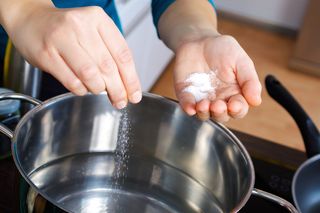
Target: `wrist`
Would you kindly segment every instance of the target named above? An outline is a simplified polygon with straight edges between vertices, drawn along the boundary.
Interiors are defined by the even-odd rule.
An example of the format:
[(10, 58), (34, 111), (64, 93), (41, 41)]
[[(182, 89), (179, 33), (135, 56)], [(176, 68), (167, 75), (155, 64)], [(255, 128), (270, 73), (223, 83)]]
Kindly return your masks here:
[(53, 8), (55, 7), (51, 0), (38, 0), (36, 4), (35, 1), (31, 0), (1, 0), (0, 7), (0, 24), (4, 27), (8, 34), (13, 34), (14, 30), (15, 29), (24, 21), (28, 21), (28, 17), (33, 14), (39, 12), (37, 11), (42, 10), (46, 8)]
[(164, 42), (167, 46), (175, 52), (179, 47), (186, 42), (193, 41), (208, 36), (218, 36), (216, 14), (208, 0), (197, 1), (189, 0), (183, 0), (179, 1), (175, 1), (162, 15), (159, 20), (158, 29), (160, 37)]
[(182, 46), (187, 43), (193, 42), (197, 41), (202, 40), (208, 37), (217, 37), (221, 35), (216, 29), (207, 27), (203, 27), (203, 28), (197, 26), (195, 27), (189, 27), (182, 30), (174, 36), (172, 37), (170, 42), (173, 50), (175, 52)]

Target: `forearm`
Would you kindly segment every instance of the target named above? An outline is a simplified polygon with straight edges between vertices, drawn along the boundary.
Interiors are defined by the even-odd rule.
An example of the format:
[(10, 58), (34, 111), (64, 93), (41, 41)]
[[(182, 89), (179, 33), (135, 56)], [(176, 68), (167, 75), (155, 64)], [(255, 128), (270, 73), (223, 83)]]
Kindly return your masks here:
[(8, 33), (11, 33), (17, 26), (20, 20), (27, 19), (29, 15), (36, 11), (35, 9), (41, 6), (42, 7), (52, 7), (54, 6), (51, 0), (35, 0), (37, 1), (31, 0), (1, 0), (0, 3), (0, 24), (5, 28)]
[(158, 26), (160, 37), (166, 44), (170, 48), (174, 51), (181, 45), (185, 42), (195, 40), (205, 36), (211, 35), (215, 36), (219, 34), (217, 31), (217, 25), (216, 14), (211, 4), (206, 0), (176, 0), (162, 15), (159, 21)]

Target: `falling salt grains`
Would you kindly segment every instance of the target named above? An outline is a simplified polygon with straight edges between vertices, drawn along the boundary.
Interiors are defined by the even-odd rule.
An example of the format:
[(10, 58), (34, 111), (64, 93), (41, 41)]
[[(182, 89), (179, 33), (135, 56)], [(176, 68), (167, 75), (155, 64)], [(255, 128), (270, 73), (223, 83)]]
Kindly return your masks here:
[(128, 168), (128, 163), (129, 157), (128, 153), (129, 145), (129, 139), (130, 127), (130, 123), (128, 115), (128, 111), (127, 108), (121, 109), (121, 113), (120, 124), (118, 135), (117, 146), (115, 154), (116, 165), (117, 163), (115, 175), (116, 180), (121, 180), (119, 179), (124, 178)]
[(189, 75), (185, 82), (188, 86), (182, 90), (182, 92), (186, 92), (192, 94), (197, 102), (198, 102), (204, 99), (210, 99), (210, 98), (215, 96), (216, 89), (218, 86), (220, 82), (218, 78), (217, 77), (217, 70), (213, 71), (205, 72), (196, 72)]
[[(129, 148), (129, 135), (131, 128), (130, 121), (128, 115), (128, 110), (129, 109), (125, 108), (121, 110), (121, 114), (119, 130), (118, 135), (117, 146), (115, 152), (115, 160), (114, 181), (114, 188), (120, 190), (124, 181), (128, 168), (128, 164), (129, 156), (128, 152)], [(116, 203), (119, 199), (119, 197), (114, 197)]]

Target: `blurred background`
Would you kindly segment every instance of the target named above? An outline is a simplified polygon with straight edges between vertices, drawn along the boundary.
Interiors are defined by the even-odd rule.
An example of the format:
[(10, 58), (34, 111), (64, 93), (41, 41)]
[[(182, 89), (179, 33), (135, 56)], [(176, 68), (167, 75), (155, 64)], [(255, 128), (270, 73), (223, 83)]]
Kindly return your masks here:
[[(227, 34), (234, 36), (253, 60), (262, 83), (264, 84), (264, 79), (267, 74), (273, 74), (288, 88), (309, 114), (319, 128), (320, 126), (320, 38), (320, 1), (316, 0), (272, 0), (266, 1), (244, 0), (240, 1), (228, 0), (215, 0), (218, 16), (218, 24), (220, 33)], [(137, 67), (144, 91), (148, 91), (176, 99), (173, 87), (173, 77), (172, 73), (174, 61), (173, 53), (165, 47), (163, 43), (158, 39), (152, 21), (150, 6), (150, 1), (130, 0), (118, 0), (117, 5), (124, 28), (125, 37), (133, 51)], [(287, 112), (268, 96), (264, 87), (263, 94), (263, 102), (261, 106), (251, 109), (248, 115), (243, 119), (230, 121), (226, 125), (231, 128), (273, 141), (299, 150), (304, 150), (302, 138), (294, 122)]]
[[(218, 30), (223, 34), (229, 34), (236, 38), (241, 45), (253, 60), (263, 86), (266, 75), (272, 74), (278, 78), (298, 100), (319, 128), (320, 125), (320, 0), (215, 0), (218, 17)], [(256, 177), (256, 187), (278, 195), (292, 202), (291, 187), (291, 182), (295, 169), (306, 159), (305, 155), (297, 150), (304, 151), (303, 140), (295, 123), (289, 114), (272, 99), (268, 95), (263, 87), (263, 101), (261, 106), (251, 109), (245, 118), (238, 120), (232, 120), (225, 124), (229, 128), (240, 131), (236, 133), (248, 150), (253, 160)], [(150, 5), (152, 0), (115, 0), (122, 24), (124, 35), (132, 51), (143, 90), (155, 93), (170, 98), (176, 99), (173, 84), (174, 54), (159, 39), (153, 24)], [(2, 135), (0, 146), (0, 206), (0, 212), (22, 212), (26, 212), (26, 203), (35, 206), (36, 212), (45, 212), (46, 202), (40, 195), (27, 200), (28, 184), (22, 180), (11, 157), (11, 141), (6, 137)], [(27, 94), (39, 98), (40, 82), (49, 87), (48, 83), (43, 78), (44, 73), (27, 63), (12, 46), (7, 52), (9, 56), (4, 71), (5, 87), (21, 93)], [(23, 105), (18, 102), (10, 101), (6, 104), (2, 101), (2, 108), (7, 108), (0, 113), (3, 123), (14, 129), (20, 118), (20, 114), (29, 110), (30, 105)], [(253, 204), (264, 212), (280, 212), (266, 208), (265, 204), (253, 199)], [(270, 141), (295, 149), (291, 149), (270, 143)], [(247, 133), (260, 138), (251, 137), (244, 133)], [(257, 212), (245, 210), (242, 212)]]

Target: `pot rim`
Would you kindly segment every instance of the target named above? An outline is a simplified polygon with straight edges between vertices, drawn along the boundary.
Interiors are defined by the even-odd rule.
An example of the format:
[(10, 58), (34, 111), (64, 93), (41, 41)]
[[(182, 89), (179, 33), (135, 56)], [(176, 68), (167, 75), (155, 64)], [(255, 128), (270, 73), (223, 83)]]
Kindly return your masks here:
[(242, 208), (247, 202), (251, 196), (254, 187), (255, 179), (255, 173), (253, 163), (251, 158), (248, 152), (244, 146), (241, 142), (227, 127), (220, 123), (212, 120), (210, 118), (210, 121), (220, 127), (228, 136), (232, 138), (232, 139), (238, 146), (241, 152), (247, 160), (250, 174), (251, 178), (250, 184), (248, 188), (248, 190), (245, 195), (242, 199), (241, 202), (238, 203), (232, 211), (233, 212), (237, 212), (242, 209)]
[[(36, 106), (26, 113), (20, 120), (15, 129), (13, 133), (13, 137), (11, 140), (12, 144), (11, 145), (11, 151), (13, 154), (13, 158), (16, 166), (20, 173), (23, 177), (26, 182), (31, 186), (42, 196), (47, 200), (53, 204), (57, 206), (63, 210), (69, 212), (64, 207), (58, 204), (52, 198), (37, 187), (28, 177), (28, 176), (22, 168), (18, 158), (16, 143), (17, 145), (17, 136), (20, 130), (24, 123), (30, 119), (30, 117), (37, 113), (39, 111), (55, 103), (68, 98), (73, 97), (78, 97), (71, 93), (64, 93), (66, 94), (59, 95), (49, 99)], [(240, 202), (237, 204), (231, 212), (238, 212), (247, 202), (251, 196), (255, 181), (255, 175), (254, 168), (251, 157), (246, 149), (239, 139), (224, 125), (211, 119), (207, 121), (211, 125), (216, 126), (222, 130), (237, 146), (248, 164), (249, 177), (251, 177), (250, 183), (248, 188)], [(178, 104), (178, 101), (155, 94), (147, 92), (143, 92), (143, 97), (149, 97), (159, 99), (167, 103), (173, 104)], [(106, 93), (101, 93), (98, 95), (106, 95)], [(90, 93), (84, 96), (92, 95)]]

